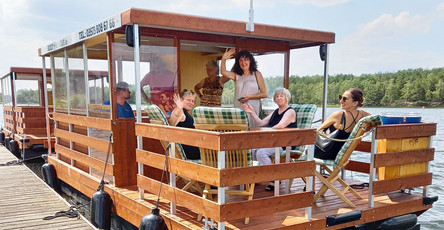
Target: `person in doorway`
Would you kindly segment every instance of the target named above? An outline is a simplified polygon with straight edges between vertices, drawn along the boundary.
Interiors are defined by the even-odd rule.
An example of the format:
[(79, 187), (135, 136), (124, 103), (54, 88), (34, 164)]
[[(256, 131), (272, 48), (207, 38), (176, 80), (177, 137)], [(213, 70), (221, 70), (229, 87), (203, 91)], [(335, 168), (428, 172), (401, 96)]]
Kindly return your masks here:
[[(131, 91), (129, 90), (129, 86), (127, 82), (121, 81), (116, 84), (116, 100), (117, 104), (118, 118), (134, 118), (134, 114), (132, 109), (130, 105), (125, 101), (131, 98)], [(110, 105), (110, 101), (109, 100), (104, 102), (104, 105)]]
[[(200, 105), (207, 106), (221, 106), (221, 101), (224, 83), (230, 79), (218, 76), (219, 68), (215, 61), (208, 61), (206, 64), (206, 72), (208, 76), (195, 85), (194, 89), (196, 93), (200, 99)], [(202, 89), (202, 92), (199, 91)]]
[[(169, 121), (170, 125), (173, 126), (189, 128), (195, 128), (194, 124), (194, 120), (190, 113), (194, 106), (196, 94), (192, 90), (184, 89), (179, 96), (177, 93), (174, 96), (175, 107), (172, 112)], [(200, 151), (198, 147), (181, 144), (188, 159), (200, 159)]]
[[(170, 116), (172, 110), (173, 100), (174, 91), (176, 87), (176, 79), (175, 74), (167, 69), (163, 60), (159, 57), (154, 57), (150, 63), (150, 72), (144, 76), (140, 83), (141, 91), (141, 95), (144, 100), (149, 103), (158, 105), (164, 113), (168, 116)], [(144, 87), (149, 85), (149, 95), (144, 91)]]
[[(259, 115), (261, 108), (260, 98), (267, 98), (267, 93), (266, 88), (262, 74), (257, 69), (257, 64), (254, 58), (250, 52), (246, 50), (242, 50), (236, 55), (235, 62), (231, 71), (226, 71), (226, 60), (234, 57), (235, 49), (231, 48), (226, 50), (222, 57), (221, 64), (221, 73), (226, 79), (223, 81), (231, 80), (235, 81), (235, 95), (234, 106), (240, 108), (243, 103), (249, 103), (253, 109), (255, 113)], [(257, 127), (256, 121), (252, 117), (250, 113), (248, 116), (249, 127)]]

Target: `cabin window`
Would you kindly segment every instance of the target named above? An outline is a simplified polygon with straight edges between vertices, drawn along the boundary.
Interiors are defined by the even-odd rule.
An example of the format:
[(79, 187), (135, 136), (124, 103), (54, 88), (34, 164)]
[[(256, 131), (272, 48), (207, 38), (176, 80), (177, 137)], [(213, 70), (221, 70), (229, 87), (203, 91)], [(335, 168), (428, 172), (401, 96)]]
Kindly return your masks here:
[(3, 77), (1, 84), (2, 82), (2, 88), (3, 100), (3, 104), (6, 106), (12, 106), (12, 95), (11, 82), (9, 77), (5, 77), (4, 79)]
[[(19, 106), (40, 106), (41, 104), (40, 95), (39, 84), (38, 80), (17, 80), (15, 81), (16, 87), (16, 105)], [(39, 76), (36, 77), (40, 78)]]
[(61, 51), (51, 54), (51, 60), (53, 69), (52, 74), (54, 81), (54, 90), (55, 106), (54, 110), (57, 112), (61, 112), (68, 113), (67, 92), (67, 82), (65, 68), (65, 63), (64, 61), (65, 57), (64, 52), (62, 49)]
[(131, 93), (131, 98), (126, 101), (135, 109), (136, 90), (141, 90), (142, 96), (142, 106), (151, 103), (158, 105), (167, 115), (173, 110), (173, 93), (178, 90), (177, 71), (177, 53), (174, 44), (174, 39), (145, 36), (141, 36), (140, 57), (140, 81), (141, 89), (136, 89), (135, 84), (134, 49), (127, 45), (123, 36), (116, 34), (115, 41), (112, 45), (115, 68), (117, 78), (117, 82), (121, 81), (125, 81), (129, 84)]
[(82, 46), (78, 46), (67, 50), (68, 61), (69, 73), (69, 84), (68, 82), (70, 113), (73, 114), (77, 114), (86, 115), (86, 101), (85, 76), (85, 69), (83, 55), (83, 50)]

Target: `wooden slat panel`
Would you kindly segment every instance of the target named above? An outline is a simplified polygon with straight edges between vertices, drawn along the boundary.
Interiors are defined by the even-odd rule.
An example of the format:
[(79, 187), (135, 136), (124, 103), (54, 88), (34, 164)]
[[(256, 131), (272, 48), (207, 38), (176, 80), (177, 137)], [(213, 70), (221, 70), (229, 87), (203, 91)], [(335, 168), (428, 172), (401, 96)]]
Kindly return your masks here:
[[(136, 123), (136, 135), (160, 140), (171, 141), (184, 144), (211, 149), (224, 151), (231, 150), (258, 148), (266, 147), (295, 146), (301, 145), (314, 144), (316, 139), (315, 129), (271, 129), (262, 131), (244, 131), (220, 133), (216, 132), (190, 129), (145, 123)], [(218, 142), (220, 139), (220, 145)]]
[[(100, 183), (100, 178), (96, 178), (84, 172), (79, 169), (72, 166), (54, 157), (48, 157), (48, 162), (54, 165), (57, 173), (57, 177), (61, 180), (65, 182), (85, 195), (91, 198), (94, 193), (96, 192), (98, 187)], [(107, 187), (110, 185), (105, 185), (105, 191), (112, 194), (112, 191)]]
[(219, 149), (218, 141), (220, 137), (220, 133), (208, 131), (198, 130), (186, 128), (176, 127), (146, 123), (136, 123), (136, 135), (160, 140), (176, 142), (177, 143), (182, 143), (194, 146), (217, 150)]
[(46, 128), (26, 128), (16, 127), (17, 131), (17, 132), (27, 134), (46, 134)]
[(4, 118), (8, 119), (13, 120), (14, 116), (13, 115), (9, 115), (5, 114), (4, 115), (3, 114)]
[(370, 170), (370, 164), (368, 163), (356, 161), (349, 161), (349, 162), (345, 167), (346, 171), (347, 170), (364, 173), (369, 174)]
[(301, 193), (291, 194), (287, 195), (283, 195), (276, 197), (271, 197), (238, 202), (221, 205), (221, 219), (228, 220), (233, 220), (248, 217), (260, 216), (262, 215), (275, 213), (290, 210), (307, 207), (311, 206), (313, 199), (313, 192), (303, 192)]
[[(167, 184), (162, 184), (161, 197), (186, 207), (192, 208), (195, 213), (200, 213), (204, 216), (207, 216), (216, 220), (216, 221), (220, 221), (220, 206), (216, 203), (212, 201), (193, 194), (189, 193), (177, 188), (172, 187)], [(159, 193), (160, 182), (147, 177), (141, 175), (137, 175), (137, 183), (138, 187), (155, 194)]]
[(432, 181), (432, 173), (425, 173), (427, 174), (422, 174), (418, 175), (402, 177), (394, 179), (382, 180), (373, 182), (373, 193), (374, 195), (384, 193), (400, 190), (405, 189), (417, 187), (421, 186), (430, 185)]
[(315, 144), (316, 138), (316, 133), (315, 129), (269, 129), (271, 130), (259, 131), (249, 131), (235, 132), (221, 133), (220, 138), (220, 146), (221, 150), (249, 149), (253, 148), (276, 147), (289, 146), (308, 145)]
[(135, 118), (120, 118), (115, 120), (115, 124), (112, 128), (113, 138), (114, 168), (115, 172), (114, 177), (114, 184), (118, 187), (131, 185), (135, 185), (137, 182), (136, 176), (138, 171), (137, 166), (136, 156), (137, 140), (135, 134)]
[[(94, 158), (77, 151), (69, 149), (63, 146), (56, 144), (55, 146), (55, 150), (57, 153), (65, 156), (87, 165), (102, 172), (103, 172), (105, 166), (105, 162)], [(104, 172), (108, 175), (113, 175), (114, 173), (114, 167), (112, 164), (108, 163), (107, 165), (106, 172)]]
[[(168, 170), (171, 172), (181, 176), (199, 181), (216, 186), (221, 186), (216, 178), (219, 178), (220, 173), (218, 169), (198, 164), (175, 158), (168, 157)], [(155, 153), (138, 149), (136, 151), (136, 158), (137, 162), (162, 170), (164, 169), (165, 156)]]
[[(314, 175), (315, 165), (314, 161), (294, 162), (251, 167), (224, 169), (219, 170), (216, 168), (197, 164), (174, 158), (168, 157), (168, 170), (178, 175), (219, 187), (223, 187), (269, 181), (280, 180), (310, 176)], [(159, 154), (137, 149), (136, 152), (138, 162), (162, 170), (164, 167), (165, 156)]]
[(376, 128), (376, 139), (399, 139), (406, 138), (423, 137), (427, 137), (431, 136), (436, 135), (436, 123), (419, 123), (417, 124), (412, 124), (390, 125), (381, 125)]
[(220, 186), (223, 187), (246, 184), (271, 181), (278, 180), (282, 180), (292, 178), (298, 178), (302, 177), (313, 176), (316, 166), (314, 161), (300, 161), (302, 162), (297, 162), (274, 164), (262, 166), (240, 168), (222, 169), (220, 173), (221, 176), (220, 181)]
[(55, 121), (58, 121), (66, 123), (74, 124), (87, 127), (105, 130), (107, 131), (111, 131), (112, 121), (113, 120), (100, 118), (81, 116), (75, 115), (71, 115), (59, 113), (54, 113), (53, 116)]
[[(83, 144), (83, 145), (92, 147), (95, 149), (107, 152), (110, 144), (108, 141), (106, 141), (96, 138), (90, 137), (75, 133), (59, 129), (54, 129), (54, 133), (55, 137), (57, 137), (72, 141), (78, 143)], [(113, 152), (113, 148), (112, 143), (110, 147), (110, 152), (112, 153)]]
[(370, 154), (371, 150), (371, 142), (365, 141), (361, 141), (357, 146), (355, 149), (355, 151), (369, 152)]
[(413, 150), (397, 152), (392, 152), (380, 154), (375, 154), (375, 168), (407, 164), (415, 163), (419, 163), (426, 162), (434, 160), (434, 154), (435, 148), (428, 148), (430, 149), (425, 149)]
[[(111, 197), (113, 201), (113, 209), (117, 215), (131, 222), (135, 227), (139, 226), (141, 218), (146, 214), (150, 213), (151, 209), (148, 209), (147, 206), (153, 207), (153, 203), (149, 203), (142, 201), (139, 199), (132, 199), (125, 195), (117, 193), (122, 190), (111, 185), (105, 185), (105, 190)], [(56, 169), (58, 178), (64, 181), (82, 193), (91, 198), (96, 191), (100, 181), (100, 179), (94, 177), (57, 159), (53, 156), (48, 158), (48, 161), (54, 165)], [(170, 229), (183, 229), (187, 226), (171, 218), (172, 215), (167, 214), (170, 218), (165, 218), (165, 211), (161, 210), (161, 212), (166, 222)], [(142, 214), (136, 216), (135, 214)], [(187, 229), (193, 229), (192, 227)]]

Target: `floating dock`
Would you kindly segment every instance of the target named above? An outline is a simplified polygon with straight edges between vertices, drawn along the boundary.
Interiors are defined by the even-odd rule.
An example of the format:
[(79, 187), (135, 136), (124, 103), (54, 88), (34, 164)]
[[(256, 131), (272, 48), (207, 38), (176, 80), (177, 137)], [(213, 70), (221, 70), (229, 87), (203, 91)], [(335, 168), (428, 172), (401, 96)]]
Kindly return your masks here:
[[(58, 217), (50, 220), (43, 220), (44, 217), (53, 216), (60, 211), (67, 211), (70, 207), (68, 203), (48, 186), (24, 165), (10, 165), (6, 166), (0, 166), (0, 178), (2, 178), (2, 183), (0, 183), (0, 229), (55, 229), (59, 230), (64, 229), (96, 229), (83, 218), (69, 218), (65, 216)], [(0, 145), (0, 164), (4, 164), (11, 161), (18, 160), (4, 147)]]

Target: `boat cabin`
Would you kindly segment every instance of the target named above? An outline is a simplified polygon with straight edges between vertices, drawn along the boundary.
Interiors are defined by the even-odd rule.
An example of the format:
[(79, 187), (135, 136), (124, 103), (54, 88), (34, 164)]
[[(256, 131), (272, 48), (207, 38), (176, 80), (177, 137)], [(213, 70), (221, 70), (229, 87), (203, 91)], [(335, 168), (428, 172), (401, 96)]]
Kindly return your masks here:
[[(38, 157), (43, 153), (47, 153), (49, 139), (53, 143), (54, 139), (52, 132), (53, 125), (50, 123), (47, 131), (45, 101), (47, 95), (52, 95), (51, 75), (48, 69), (44, 74), (42, 68), (11, 67), (9, 72), (0, 78), (1, 86), (3, 110), (3, 127), (2, 131), (9, 141), (4, 145), (17, 156), (23, 159), (28, 159)], [(52, 96), (47, 103), (47, 109), (52, 110)], [(48, 131), (51, 137), (48, 138)], [(8, 142), (12, 140), (12, 145)], [(50, 91), (45, 93), (46, 89)]]
[[(132, 8), (80, 30), (74, 32), (39, 49), (39, 55), (45, 60), (49, 57), (53, 90), (53, 112), (51, 116), (54, 122), (55, 154), (50, 155), (48, 161), (55, 166), (58, 178), (90, 198), (95, 193), (103, 175), (108, 183), (104, 190), (109, 193), (113, 201), (113, 212), (138, 228), (142, 218), (157, 206), (169, 229), (196, 229), (216, 223), (219, 229), (235, 229), (252, 228), (256, 229), (305, 228), (318, 229), (327, 228), (325, 215), (335, 215), (354, 210), (338, 198), (330, 195), (321, 202), (313, 203), (314, 193), (320, 182), (315, 175), (316, 165), (312, 155), (316, 134), (315, 129), (251, 130), (247, 127), (222, 131), (218, 128), (187, 129), (167, 126), (169, 96), (184, 89), (193, 89), (195, 84), (205, 77), (205, 65), (209, 60), (218, 61), (227, 48), (246, 49), (259, 58), (271, 55), (278, 58), (282, 72), (282, 86), (289, 88), (290, 50), (328, 45), (335, 42), (335, 33), (259, 24), (254, 24), (254, 30), (247, 30), (245, 22), (209, 18)], [(376, 210), (360, 199), (356, 209), (362, 210), (362, 218), (342, 223), (332, 228), (342, 228), (413, 212), (426, 211), (431, 205), (417, 205), (405, 211), (399, 211), (396, 204), (404, 202), (422, 202), (421, 196), (409, 197), (398, 195), (394, 203), (384, 195), (374, 199)], [(253, 148), (295, 146), (307, 145), (308, 157), (306, 161), (294, 162), (288, 157), (282, 160), (276, 155), (276, 164), (264, 166), (254, 166), (244, 161), (241, 166), (231, 166), (232, 161), (238, 161)], [(204, 149), (215, 151), (216, 164), (210, 165), (204, 162), (194, 162), (181, 157), (180, 148), (175, 143), (200, 147), (202, 156)], [(116, 101), (117, 85), (123, 81), (128, 83), (132, 97), (126, 101), (133, 107), (135, 118), (119, 118)], [(269, 181), (285, 181), (285, 186), (275, 188), (275, 192), (256, 192), (254, 184), (263, 190), (260, 184)], [(233, 186), (245, 189), (240, 195), (250, 192), (248, 200), (239, 198), (230, 191)], [(87, 73), (92, 70), (107, 72), (106, 77), (90, 78)], [(355, 169), (369, 173), (370, 164), (358, 165)], [(232, 158), (228, 157), (229, 153), (242, 150), (244, 155)], [(372, 144), (368, 144), (363, 149), (371, 152), (376, 141)], [(151, 103), (157, 105), (159, 113), (153, 112)], [(165, 163), (169, 164), (166, 175), (162, 173)], [(379, 192), (395, 191), (399, 187), (387, 189)], [(425, 134), (431, 136), (433, 124)], [(366, 190), (361, 196), (374, 195)], [(229, 120), (230, 126), (242, 127)]]

